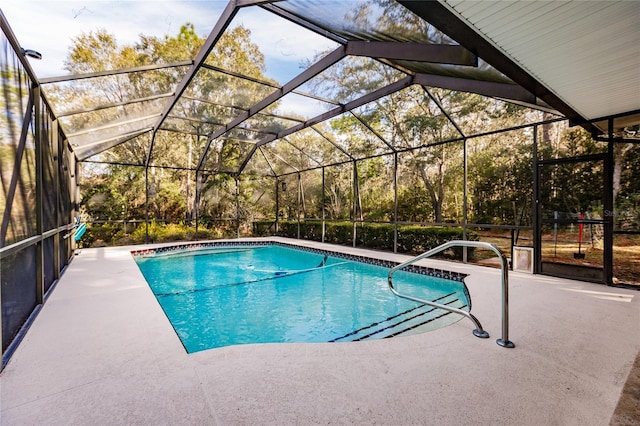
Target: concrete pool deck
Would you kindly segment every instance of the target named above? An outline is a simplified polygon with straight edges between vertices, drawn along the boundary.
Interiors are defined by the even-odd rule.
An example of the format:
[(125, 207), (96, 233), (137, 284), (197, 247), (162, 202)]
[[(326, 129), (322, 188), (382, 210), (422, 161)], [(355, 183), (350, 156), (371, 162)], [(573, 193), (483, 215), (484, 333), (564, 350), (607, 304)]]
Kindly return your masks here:
[[(427, 333), (378, 341), (350, 343), (274, 344), (235, 346), (187, 354), (143, 278), (129, 251), (138, 247), (83, 249), (68, 267), (0, 376), (0, 425), (207, 424), (234, 425), (255, 424), (347, 424), (410, 425), (416, 424), (531, 425), (608, 425), (640, 346), (640, 292), (523, 273), (510, 273), (510, 338), (517, 347), (508, 350), (495, 344), (501, 333), (499, 269), (428, 260), (428, 265), (470, 274), (466, 279), (473, 303), (473, 311), (492, 338), (480, 340), (472, 335), (473, 324), (466, 318), (451, 326)], [(299, 241), (272, 239), (393, 260), (407, 260), (407, 256)]]

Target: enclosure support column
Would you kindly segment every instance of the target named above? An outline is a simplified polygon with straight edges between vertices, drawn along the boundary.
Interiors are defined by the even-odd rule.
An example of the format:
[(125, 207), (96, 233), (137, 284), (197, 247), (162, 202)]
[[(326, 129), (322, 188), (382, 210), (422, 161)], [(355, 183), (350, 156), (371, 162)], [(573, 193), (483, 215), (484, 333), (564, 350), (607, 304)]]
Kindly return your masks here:
[[(463, 240), (467, 241), (468, 237), (467, 235), (468, 215), (468, 172), (467, 143), (467, 139), (464, 139), (463, 142)], [(464, 245), (463, 250), (463, 263), (468, 263), (468, 247)]]
[(398, 176), (398, 153), (394, 151), (394, 160), (393, 177), (394, 199), (394, 204), (393, 221), (394, 225), (393, 248), (393, 252), (397, 254), (398, 238)]
[(297, 175), (298, 182), (297, 189), (297, 213), (296, 217), (297, 221), (297, 239), (300, 239), (300, 218), (301, 196), (301, 175), (299, 172)]
[[(78, 182), (80, 173), (80, 165), (74, 155), (67, 155), (68, 162), (67, 163), (67, 170), (74, 170), (70, 174), (71, 180), (70, 178), (71, 192), (74, 195), (70, 201), (71, 205), (70, 207), (71, 217), (66, 216), (70, 222), (79, 216), (80, 210), (80, 204), (81, 198), (80, 191), (80, 187)], [(71, 151), (68, 139), (65, 139), (63, 143), (63, 150), (66, 149), (69, 153)], [(68, 247), (72, 247), (71, 243)], [(67, 179), (69, 176), (65, 176)]]
[(145, 244), (149, 244), (149, 188), (148, 175), (149, 167), (145, 165)]
[[(65, 174), (65, 178), (70, 180), (70, 193), (71, 193), (69, 210), (70, 216), (66, 216), (70, 223), (73, 221), (80, 215), (80, 209), (79, 205), (81, 200), (79, 183), (78, 183), (80, 172), (80, 166), (76, 159), (75, 155), (66, 154), (67, 163), (62, 165), (68, 167), (64, 170), (69, 172), (69, 174)], [(67, 261), (74, 255), (75, 245), (74, 238), (68, 238), (65, 246), (67, 250)], [(64, 139), (62, 146), (62, 149), (71, 152), (68, 139)]]
[(603, 264), (604, 272), (603, 270), (605, 284), (609, 285), (613, 285), (613, 242), (615, 218), (613, 192), (613, 178), (614, 150), (613, 133), (614, 119), (610, 118), (608, 121), (608, 147), (607, 154), (604, 166), (604, 198), (603, 202), (604, 212), (603, 218), (604, 236)]
[(325, 189), (325, 168), (323, 165), (322, 170), (322, 223), (322, 231), (321, 242), (325, 243), (325, 222), (326, 218)]
[(358, 189), (358, 185), (357, 168), (356, 161), (353, 161), (353, 169), (352, 173), (353, 179), (352, 184), (353, 188), (352, 191), (353, 201), (352, 199), (353, 205), (353, 231), (352, 246), (356, 248), (357, 232), (357, 225), (356, 221), (357, 211), (357, 199), (360, 197), (357, 195)]
[(199, 206), (200, 194), (202, 183), (203, 178), (204, 180), (204, 174), (197, 169), (195, 172), (195, 184), (194, 207), (193, 211), (195, 220), (195, 232), (194, 239), (198, 241), (199, 219)]
[[(68, 223), (61, 224), (60, 209), (60, 178), (59, 173), (60, 169), (59, 165), (61, 156), (59, 152), (59, 135), (58, 120), (52, 120), (52, 125), (50, 131), (49, 140), (51, 153), (54, 160), (53, 168), (54, 174), (53, 178), (55, 195), (56, 193), (54, 219), (55, 227), (59, 229), (61, 225), (67, 225)], [(61, 267), (60, 262), (60, 253), (61, 235), (59, 231), (53, 236), (54, 240), (53, 258), (54, 268), (54, 280), (58, 280), (60, 277), (60, 271)]]
[(539, 170), (538, 147), (538, 125), (533, 125), (533, 169), (532, 171), (533, 177), (532, 212), (532, 219), (534, 239), (534, 273), (538, 274), (541, 273), (542, 255), (542, 249), (541, 224), (539, 210), (540, 191), (539, 184)]
[(237, 175), (235, 178), (235, 188), (236, 210), (236, 237), (240, 239), (240, 214), (239, 193), (239, 179)]
[(277, 176), (276, 175), (275, 182), (275, 232), (276, 236), (278, 234), (279, 218), (279, 180)]
[(42, 117), (40, 87), (36, 86), (32, 88), (31, 95), (33, 98), (33, 109), (35, 133), (35, 166), (36, 180), (35, 184), (36, 190), (36, 233), (40, 236), (40, 240), (36, 245), (36, 299), (38, 304), (42, 304), (44, 300), (44, 240), (43, 235), (44, 231), (43, 196), (43, 146)]
[(151, 137), (149, 152), (145, 164), (145, 243), (148, 244), (149, 242), (149, 179), (149, 167), (151, 159), (152, 152), (155, 141), (156, 131), (153, 131)]
[(365, 223), (364, 222), (363, 212), (362, 205), (360, 188), (358, 176), (357, 171), (357, 161), (353, 163), (356, 164), (356, 174), (357, 196), (358, 194), (357, 203), (357, 207), (359, 214), (359, 219), (361, 224)]

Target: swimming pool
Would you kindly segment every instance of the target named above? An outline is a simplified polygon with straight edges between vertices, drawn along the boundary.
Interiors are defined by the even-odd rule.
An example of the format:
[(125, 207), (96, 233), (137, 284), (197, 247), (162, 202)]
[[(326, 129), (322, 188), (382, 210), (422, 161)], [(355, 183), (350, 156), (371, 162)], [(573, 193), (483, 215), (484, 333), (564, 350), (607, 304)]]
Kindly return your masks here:
[[(394, 263), (314, 249), (302, 249), (283, 243), (216, 244), (209, 243), (131, 252), (142, 273), (188, 353), (237, 344), (295, 342), (342, 342), (386, 338), (426, 331), (444, 326), (459, 320), (460, 316), (394, 296), (387, 287), (387, 273)], [(465, 275), (430, 269), (413, 267), (411, 272), (402, 271), (394, 275), (394, 284), (406, 294), (467, 310), (470, 305), (467, 289), (462, 280)]]

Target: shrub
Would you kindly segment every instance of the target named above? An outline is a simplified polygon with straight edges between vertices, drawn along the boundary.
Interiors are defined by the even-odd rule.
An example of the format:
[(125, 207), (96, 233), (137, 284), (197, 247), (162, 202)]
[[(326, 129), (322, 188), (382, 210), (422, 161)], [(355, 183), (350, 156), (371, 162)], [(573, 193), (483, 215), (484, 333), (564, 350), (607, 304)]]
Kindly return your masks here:
[(253, 224), (253, 236), (264, 236), (273, 235), (275, 228), (275, 221), (254, 221)]
[[(412, 225), (410, 226), (401, 226), (398, 230), (398, 252), (416, 254), (421, 253), (438, 246), (448, 241), (455, 240), (463, 240), (463, 229), (459, 227), (450, 227), (418, 226)], [(451, 257), (457, 259), (462, 259), (463, 247), (454, 247), (450, 253), (444, 252), (444, 257)], [(473, 231), (467, 230), (467, 239), (477, 241), (479, 236)], [(473, 248), (468, 248), (468, 255), (471, 256), (473, 252)]]
[[(177, 223), (161, 224), (154, 221), (149, 223), (148, 230), (149, 242), (153, 243), (162, 242), (168, 242), (188, 240), (194, 239), (195, 231), (195, 227), (188, 226), (183, 223)], [(146, 226), (142, 223), (131, 235), (133, 240), (139, 243), (144, 243), (147, 231)], [(201, 234), (200, 229), (199, 230), (199, 234)]]
[[(418, 254), (452, 240), (463, 240), (463, 230), (459, 227), (445, 227), (410, 225), (398, 226), (398, 245), (397, 250), (401, 253)], [(363, 223), (356, 226), (356, 245), (379, 250), (393, 250), (394, 224)], [(322, 221), (303, 221), (298, 225), (298, 221), (278, 221), (278, 235), (293, 238), (298, 238), (298, 226), (300, 227), (300, 239), (322, 241)], [(325, 242), (346, 245), (353, 245), (353, 222), (327, 222), (325, 226)], [(257, 236), (269, 235), (275, 229), (273, 221), (262, 221), (254, 223), (253, 229)], [(442, 255), (449, 258), (462, 259), (463, 247), (455, 247)], [(478, 237), (477, 233), (471, 230), (467, 230), (467, 239), (477, 241)], [(469, 257), (473, 252), (473, 248), (468, 248)]]
[(111, 242), (116, 238), (118, 233), (121, 232), (121, 224), (109, 223), (95, 224), (91, 223), (87, 223), (87, 228), (79, 243), (81, 246), (88, 247), (103, 247), (107, 245), (111, 245)]

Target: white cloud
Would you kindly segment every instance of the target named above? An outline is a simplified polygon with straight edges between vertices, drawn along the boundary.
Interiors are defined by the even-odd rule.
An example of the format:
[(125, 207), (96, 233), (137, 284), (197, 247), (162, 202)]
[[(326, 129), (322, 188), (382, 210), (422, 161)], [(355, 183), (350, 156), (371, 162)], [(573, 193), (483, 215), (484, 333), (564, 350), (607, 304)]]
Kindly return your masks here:
[[(285, 19), (280, 18), (260, 8), (246, 8), (239, 11), (231, 25), (233, 26), (242, 25), (250, 30), (252, 41), (259, 45), (260, 51), (264, 54), (267, 65), (267, 74), (271, 77), (278, 79), (282, 83), (301, 72), (300, 66), (301, 62), (311, 60), (319, 53), (337, 48), (337, 43), (306, 29)], [(270, 73), (269, 65), (277, 69), (275, 73), (287, 78), (283, 81)], [(290, 72), (283, 74), (280, 68), (287, 63)]]
[(242, 24), (251, 30), (253, 39), (259, 42), (261, 50), (265, 55), (279, 56), (283, 57), (290, 56), (310, 58), (316, 53), (337, 47), (336, 43), (311, 31), (305, 29), (285, 19), (280, 18), (260, 8), (247, 8), (238, 12), (232, 24)]
[(223, 0), (203, 1), (169, 1), (165, 0), (127, 1), (74, 0), (70, 1), (30, 0), (13, 0), (2, 6), (2, 11), (22, 47), (39, 51), (43, 56), (42, 60), (30, 60), (38, 78), (67, 74), (62, 67), (73, 38), (84, 32), (94, 31), (102, 27), (115, 35), (118, 42), (122, 44), (129, 44), (139, 40), (139, 34), (162, 37), (167, 34), (177, 34), (181, 25), (187, 22), (193, 23), (198, 34), (207, 37), (227, 3)]
[[(139, 35), (155, 36), (174, 35), (178, 33), (180, 26), (188, 22), (193, 23), (198, 35), (207, 37), (227, 4), (227, 0), (145, 0), (141, 1), (123, 0), (11, 0), (2, 6), (2, 11), (22, 47), (35, 50), (42, 54), (43, 60), (29, 60), (37, 76), (41, 78), (68, 74), (63, 68), (73, 37), (102, 28), (114, 34), (119, 44), (130, 44), (139, 40)], [(336, 43), (284, 19), (278, 17), (258, 7), (240, 9), (230, 26), (242, 25), (251, 30), (252, 38), (265, 56), (267, 67), (267, 76), (284, 83), (301, 72), (300, 62), (311, 60), (316, 54), (337, 47)]]

